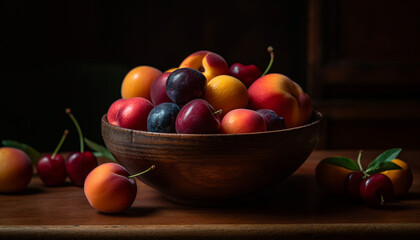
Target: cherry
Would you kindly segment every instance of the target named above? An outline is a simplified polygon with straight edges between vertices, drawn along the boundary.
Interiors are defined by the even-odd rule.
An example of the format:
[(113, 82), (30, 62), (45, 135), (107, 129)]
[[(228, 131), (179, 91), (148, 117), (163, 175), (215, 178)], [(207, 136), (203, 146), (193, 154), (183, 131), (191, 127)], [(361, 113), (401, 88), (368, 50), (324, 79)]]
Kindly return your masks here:
[(345, 194), (351, 199), (356, 201), (360, 201), (361, 200), (360, 191), (360, 187), (363, 180), (364, 175), (360, 172), (359, 171), (355, 171), (348, 174), (345, 180)]
[(393, 186), (391, 180), (385, 175), (378, 173), (376, 173), (364, 179), (361, 184), (360, 189), (360, 195), (365, 202), (366, 202), (368, 206), (374, 208), (378, 208), (383, 207), (386, 202), (392, 199), (394, 192)]
[(63, 135), (59, 143), (56, 148), (52, 154), (48, 154), (41, 157), (37, 163), (37, 172), (44, 185), (49, 186), (58, 186), (64, 184), (67, 177), (65, 162), (63, 156), (58, 153), (68, 133), (68, 130), (65, 130)]
[(80, 152), (74, 152), (68, 155), (65, 161), (66, 170), (71, 180), (75, 185), (79, 186), (83, 186), (85, 180), (87, 176), (94, 168), (98, 166), (98, 163), (96, 158), (92, 153), (88, 151), (84, 151), (84, 141), (81, 129), (77, 121), (71, 112), (70, 109), (66, 109), (66, 112), (69, 116), (75, 125), (79, 135), (80, 145)]
[(253, 64), (249, 65), (244, 65), (240, 63), (235, 63), (233, 64), (232, 64), (229, 70), (229, 75), (230, 75), (238, 79), (242, 82), (244, 83), (247, 88), (257, 79), (261, 76), (261, 72), (259, 68)]

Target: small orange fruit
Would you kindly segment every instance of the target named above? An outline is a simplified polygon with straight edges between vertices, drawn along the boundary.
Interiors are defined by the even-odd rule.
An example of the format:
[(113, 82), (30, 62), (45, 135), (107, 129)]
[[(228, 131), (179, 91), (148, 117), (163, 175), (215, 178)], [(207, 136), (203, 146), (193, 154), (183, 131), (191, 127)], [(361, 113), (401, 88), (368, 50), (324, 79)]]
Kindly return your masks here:
[(121, 90), (121, 94), (123, 99), (135, 97), (142, 97), (147, 99), (151, 101), (150, 92), (150, 88), (152, 84), (156, 77), (160, 75), (162, 72), (154, 67), (148, 66), (139, 66), (129, 71), (125, 77), (122, 83)]
[(245, 85), (238, 79), (234, 77), (226, 75), (220, 75), (215, 77), (208, 82), (206, 92), (203, 99), (209, 102), (214, 108), (216, 110), (222, 109), (222, 117), (230, 111), (234, 109), (243, 108), (247, 108), (249, 98), (247, 89)]
[(399, 159), (395, 159), (391, 162), (393, 162), (402, 168), (403, 169), (390, 170), (382, 172), (381, 173), (389, 177), (394, 187), (394, 195), (396, 196), (400, 196), (408, 192), (412, 184), (413, 178), (411, 170), (405, 162)]
[(349, 169), (339, 166), (328, 163), (328, 158), (321, 161), (317, 166), (315, 170), (315, 174), (316, 180), (321, 189), (331, 194), (336, 195), (343, 195), (345, 190), (345, 180), (348, 175), (355, 170)]

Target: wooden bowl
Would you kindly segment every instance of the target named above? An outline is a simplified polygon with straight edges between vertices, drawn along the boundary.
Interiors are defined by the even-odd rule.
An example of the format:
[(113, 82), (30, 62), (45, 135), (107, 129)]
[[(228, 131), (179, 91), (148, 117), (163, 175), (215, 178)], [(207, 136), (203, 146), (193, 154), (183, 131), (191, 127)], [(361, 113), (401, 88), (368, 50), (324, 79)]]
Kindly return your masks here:
[(246, 134), (179, 134), (157, 133), (127, 129), (111, 125), (107, 120), (106, 114), (102, 119), (102, 135), (106, 146), (116, 159), (123, 166), (132, 174), (140, 172), (155, 164), (156, 168), (139, 177), (140, 180), (156, 189), (169, 199), (176, 202), (191, 205), (211, 206), (224, 205), (253, 198), (266, 189), (280, 182), (289, 176), (300, 167), (317, 145), (321, 130), (321, 122), (322, 115), (315, 111), (309, 124), (302, 126), (283, 130)]

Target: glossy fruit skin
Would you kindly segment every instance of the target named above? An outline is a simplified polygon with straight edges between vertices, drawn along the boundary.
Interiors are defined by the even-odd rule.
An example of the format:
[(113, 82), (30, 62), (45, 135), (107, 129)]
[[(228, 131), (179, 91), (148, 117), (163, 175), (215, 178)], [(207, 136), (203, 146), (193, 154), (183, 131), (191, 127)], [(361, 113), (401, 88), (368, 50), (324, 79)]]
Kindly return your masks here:
[(279, 130), (287, 128), (285, 126), (284, 119), (283, 117), (279, 117), (273, 110), (269, 109), (260, 109), (255, 112), (259, 113), (262, 116), (266, 124), (267, 131)]
[(191, 54), (184, 59), (180, 64), (179, 68), (192, 68), (202, 72), (208, 82), (213, 78), (220, 75), (224, 75), (229, 73), (229, 69), (228, 65), (226, 61), (223, 57), (218, 54), (205, 50), (201, 50), (203, 51), (198, 51)]
[(150, 100), (150, 89), (152, 84), (156, 77), (160, 75), (162, 72), (154, 67), (148, 66), (138, 66), (129, 71), (125, 77), (122, 83), (121, 90), (121, 95), (123, 99), (126, 99), (134, 97), (142, 97)]
[(222, 120), (222, 132), (226, 134), (252, 133), (253, 132), (262, 132), (266, 131), (266, 124), (262, 116), (253, 110), (247, 109), (234, 109), (225, 115)]
[(84, 183), (87, 176), (92, 170), (98, 166), (97, 158), (89, 151), (82, 152), (74, 152), (68, 155), (68, 156), (65, 160), (65, 164), (67, 173), (72, 183), (73, 183), (77, 186), (83, 186)]
[(380, 172), (388, 177), (389, 177), (394, 187), (394, 193), (395, 197), (398, 197), (403, 195), (407, 193), (412, 185), (413, 179), (412, 171), (411, 170), (407, 164), (403, 161), (399, 159), (395, 159), (391, 162), (393, 162), (402, 168), (403, 169), (390, 170), (382, 172)]
[(64, 184), (67, 177), (67, 173), (64, 159), (61, 154), (56, 154), (53, 159), (51, 154), (47, 154), (40, 158), (37, 164), (37, 172), (44, 185), (49, 186), (59, 186)]
[(230, 111), (234, 109), (242, 108), (246, 108), (248, 104), (249, 98), (247, 89), (243, 83), (238, 79), (234, 77), (227, 75), (219, 75), (207, 82), (207, 87), (206, 92), (203, 98), (205, 100), (217, 110), (222, 109), (221, 117), (222, 117)]
[(176, 123), (176, 133), (197, 134), (212, 134), (219, 133), (221, 128), (221, 124), (220, 122), (221, 118), (220, 113), (216, 113), (213, 107), (206, 101), (202, 99), (195, 99), (186, 104), (180, 111), (177, 116)]
[(120, 108), (116, 116), (117, 126), (130, 129), (147, 131), (147, 118), (150, 112), (154, 107), (152, 103), (145, 98), (135, 97), (134, 98), (126, 99)]
[(179, 68), (171, 73), (168, 77), (166, 84), (166, 92), (169, 98), (176, 104), (181, 106), (186, 104), (194, 99), (201, 98), (204, 96), (206, 89), (206, 78), (202, 73), (197, 70), (190, 68)]
[(298, 84), (286, 76), (278, 73), (271, 73), (273, 74), (268, 74), (258, 79), (248, 88), (249, 98), (249, 103), (248, 108), (256, 110), (261, 109), (270, 109), (275, 111), (277, 115), (283, 117), (285, 122), (286, 128), (290, 128), (300, 126), (308, 123), (312, 114), (313, 108), (311, 99), (308, 94), (306, 94)]
[(378, 173), (379, 174), (374, 174), (364, 179), (361, 184), (360, 189), (360, 194), (362, 198), (370, 208), (379, 208), (384, 206), (381, 202), (381, 194), (385, 202), (387, 202), (393, 198), (394, 194), (393, 186), (391, 180), (386, 176), (382, 174)]
[(345, 180), (345, 194), (351, 199), (355, 201), (359, 201), (361, 200), (360, 191), (360, 187), (363, 180), (363, 175), (361, 172), (355, 171), (350, 173), (349, 173)]
[(175, 123), (178, 114), (181, 109), (179, 106), (174, 103), (170, 102), (165, 102), (167, 103), (162, 103), (158, 105), (152, 109), (148, 116), (147, 123), (147, 130), (151, 132), (174, 133), (176, 133)]
[(167, 102), (172, 102), (172, 101), (168, 96), (166, 92), (166, 85), (167, 79), (171, 72), (166, 71), (159, 75), (153, 82), (150, 89), (151, 102), (152, 102), (154, 106), (156, 106), (162, 103)]
[(108, 109), (107, 116), (108, 122), (113, 125), (117, 126), (117, 116), (118, 112), (125, 103), (126, 101), (126, 99), (118, 99), (112, 103)]
[(230, 75), (242, 81), (247, 88), (257, 79), (262, 76), (262, 74), (259, 68), (253, 64), (249, 65), (244, 65), (240, 63), (233, 63), (229, 69), (229, 75)]
[(26, 153), (19, 149), (8, 147), (0, 147), (0, 193), (15, 193), (23, 191), (28, 185), (33, 175), (33, 166), (29, 157)]
[(332, 195), (345, 195), (345, 180), (348, 175), (352, 172), (352, 170), (337, 166), (327, 163), (323, 160), (317, 166), (315, 170), (315, 175), (316, 181), (320, 188), (324, 191)]
[(92, 170), (86, 178), (84, 185), (84, 193), (90, 204), (94, 208), (105, 213), (119, 213), (129, 208), (133, 203), (137, 194), (137, 186), (134, 178), (128, 178), (129, 174), (125, 168), (118, 164), (114, 163), (104, 163)]

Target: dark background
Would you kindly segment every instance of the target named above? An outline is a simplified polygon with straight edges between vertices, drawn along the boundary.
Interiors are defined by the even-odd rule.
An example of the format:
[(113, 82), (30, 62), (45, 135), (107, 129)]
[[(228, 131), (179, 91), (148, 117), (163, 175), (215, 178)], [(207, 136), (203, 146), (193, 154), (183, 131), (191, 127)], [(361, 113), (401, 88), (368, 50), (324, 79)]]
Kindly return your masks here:
[[(256, 65), (264, 70), (270, 58), (265, 48), (270, 45), (274, 46), (276, 56), (271, 72), (277, 72), (287, 75), (301, 85), (314, 99), (315, 107), (325, 111), (326, 122), (337, 129), (327, 128), (321, 148), (372, 147), (385, 147), (385, 145), (368, 145), (377, 139), (365, 132), (380, 121), (386, 127), (395, 122), (384, 117), (401, 113), (388, 112), (382, 100), (395, 102), (395, 97), (388, 98), (400, 76), (408, 76), (396, 95), (401, 104), (418, 107), (419, 68), (418, 51), (420, 21), (417, 1), (327, 1), (282, 0), (236, 1), (104, 1), (9, 1), (1, 1), (1, 50), (0, 139), (12, 139), (27, 143), (42, 151), (53, 151), (65, 128), (71, 131), (63, 150), (77, 150), (79, 145), (76, 130), (65, 112), (65, 108), (71, 108), (83, 130), (85, 136), (101, 144), (100, 119), (111, 103), (120, 97), (120, 86), (125, 75), (131, 69), (140, 65), (151, 65), (163, 71), (176, 66), (188, 55), (199, 50), (210, 50), (223, 56), (229, 64), (236, 62)], [(379, 118), (355, 119), (348, 117), (344, 122), (351, 124), (355, 139), (364, 137), (364, 144), (355, 144), (352, 138), (342, 144), (335, 144), (351, 133), (345, 132), (349, 125), (342, 125), (333, 118), (343, 109), (341, 105), (343, 97), (351, 105), (355, 115), (361, 114), (358, 106), (367, 106), (363, 102), (372, 100), (384, 109)], [(385, 88), (366, 95), (369, 89), (378, 89), (379, 75), (371, 76), (366, 69), (376, 69), (378, 59), (383, 60), (380, 66), (411, 66), (408, 72), (399, 70), (399, 75), (392, 81), (385, 82)], [(418, 147), (418, 137), (412, 134), (420, 133), (419, 127), (414, 129), (406, 128), (393, 131), (400, 135), (411, 134), (402, 145), (412, 148)], [(403, 125), (408, 118), (415, 127), (419, 118), (419, 109), (411, 109), (401, 120)], [(391, 48), (395, 61), (382, 56), (397, 42), (398, 48)], [(344, 76), (355, 76), (356, 68), (357, 77), (368, 76), (357, 82)], [(338, 63), (339, 71), (329, 72)], [(388, 145), (393, 146), (401, 142), (391, 141)], [(376, 135), (383, 132), (381, 128), (374, 131)], [(335, 136), (331, 131), (343, 134)], [(386, 134), (376, 137), (382, 140)]]

